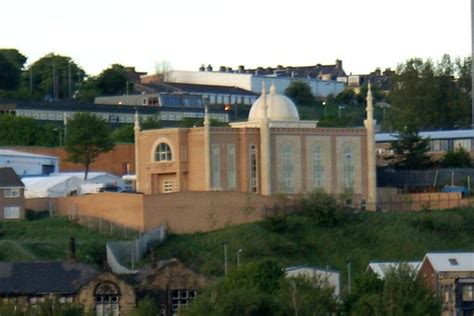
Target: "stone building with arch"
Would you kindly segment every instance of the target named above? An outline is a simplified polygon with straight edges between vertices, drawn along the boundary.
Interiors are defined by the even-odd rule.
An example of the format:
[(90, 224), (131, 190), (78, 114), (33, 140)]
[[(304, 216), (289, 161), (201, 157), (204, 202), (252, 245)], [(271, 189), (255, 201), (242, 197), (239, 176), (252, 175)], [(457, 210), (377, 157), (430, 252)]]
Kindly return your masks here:
[(231, 191), (251, 193), (269, 196), (276, 194), (299, 194), (319, 189), (332, 194), (351, 193), (355, 202), (367, 203), (367, 209), (375, 209), (376, 194), (374, 128), (372, 97), (370, 92), (367, 98), (367, 117), (364, 128), (317, 128), (317, 121), (308, 121), (300, 120), (298, 111), (294, 103), (285, 96), (277, 94), (273, 84), (268, 93), (263, 87), (261, 96), (253, 103), (247, 121), (230, 123), (230, 127), (212, 127), (206, 110), (204, 127), (159, 129), (141, 131), (137, 114), (135, 121), (135, 155), (136, 159), (137, 191), (149, 194), (195, 191)]

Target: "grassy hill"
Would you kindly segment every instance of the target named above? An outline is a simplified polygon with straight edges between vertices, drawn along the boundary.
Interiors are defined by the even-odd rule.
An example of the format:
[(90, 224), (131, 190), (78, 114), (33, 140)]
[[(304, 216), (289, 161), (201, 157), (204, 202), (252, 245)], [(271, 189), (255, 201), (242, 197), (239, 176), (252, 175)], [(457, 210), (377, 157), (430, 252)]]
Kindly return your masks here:
[(425, 252), (440, 251), (474, 251), (474, 209), (458, 209), (456, 210), (409, 213), (364, 213), (349, 215), (342, 223), (335, 227), (317, 227), (306, 216), (291, 216), (283, 223), (272, 224), (268, 221), (231, 227), (214, 232), (189, 235), (171, 235), (164, 244), (156, 248), (155, 252), (158, 258), (176, 257), (204, 274), (212, 276), (221, 276), (223, 272), (224, 252), (222, 242), (228, 241), (228, 257), (230, 268), (235, 268), (238, 249), (242, 249), (241, 263), (267, 258), (275, 259), (285, 266), (292, 265), (313, 265), (340, 270), (345, 279), (347, 262), (350, 259), (355, 274), (365, 270), (370, 260), (421, 260)]
[(71, 237), (75, 237), (76, 243), (76, 252), (78, 260), (86, 263), (97, 264), (101, 261), (101, 257), (105, 255), (105, 243), (110, 240), (124, 239), (119, 236), (101, 234), (95, 231), (68, 221), (66, 218), (57, 217), (49, 219), (47, 218), (31, 221), (16, 221), (0, 222), (0, 261), (38, 260), (67, 259), (69, 251), (69, 241)]

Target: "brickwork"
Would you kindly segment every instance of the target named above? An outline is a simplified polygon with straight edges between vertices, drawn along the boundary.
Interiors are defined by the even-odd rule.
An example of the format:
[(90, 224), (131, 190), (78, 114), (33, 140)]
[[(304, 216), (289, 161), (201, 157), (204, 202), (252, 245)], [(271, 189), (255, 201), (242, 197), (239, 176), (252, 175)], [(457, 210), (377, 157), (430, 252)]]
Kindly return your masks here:
[[(115, 148), (110, 152), (101, 154), (91, 166), (89, 171), (98, 171), (107, 172), (119, 176), (126, 174), (127, 166), (130, 174), (135, 174), (135, 165), (134, 144), (116, 144)], [(84, 171), (84, 167), (79, 164), (75, 164), (67, 161), (67, 154), (62, 147), (50, 147), (28, 146), (10, 146), (6, 147), (0, 147), (0, 149), (9, 149), (17, 151), (43, 155), (54, 156), (59, 157), (59, 170), (62, 172), (77, 172)]]
[(5, 190), (0, 188), (0, 221), (5, 220), (13, 220), (11, 219), (5, 219), (5, 216), (4, 211), (5, 207), (9, 207), (18, 206), (20, 209), (20, 218), (18, 219), (24, 219), (25, 215), (25, 204), (24, 193), (24, 189), (20, 189), (20, 197), (16, 198), (5, 197), (4, 191)]

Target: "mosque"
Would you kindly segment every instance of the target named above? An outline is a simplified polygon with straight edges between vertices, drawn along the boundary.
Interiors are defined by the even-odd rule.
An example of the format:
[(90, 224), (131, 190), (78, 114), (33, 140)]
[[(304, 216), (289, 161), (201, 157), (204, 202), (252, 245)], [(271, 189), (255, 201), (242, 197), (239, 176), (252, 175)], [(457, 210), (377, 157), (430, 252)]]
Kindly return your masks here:
[(367, 118), (364, 122), (365, 128), (319, 128), (316, 121), (308, 121), (300, 120), (298, 111), (294, 103), (288, 98), (277, 93), (274, 85), (268, 91), (263, 87), (261, 96), (254, 102), (249, 112), (248, 121), (231, 123), (229, 127), (212, 127), (206, 111), (203, 127), (183, 128), (172, 128), (141, 131), (137, 114), (135, 121), (136, 190), (148, 194), (152, 194), (191, 191), (235, 191), (269, 196), (277, 194), (296, 194), (320, 190), (334, 194), (351, 193), (353, 202), (366, 204), (368, 209), (375, 209), (376, 198), (374, 122), (373, 117), (373, 102), (369, 83), (369, 92), (367, 98)]

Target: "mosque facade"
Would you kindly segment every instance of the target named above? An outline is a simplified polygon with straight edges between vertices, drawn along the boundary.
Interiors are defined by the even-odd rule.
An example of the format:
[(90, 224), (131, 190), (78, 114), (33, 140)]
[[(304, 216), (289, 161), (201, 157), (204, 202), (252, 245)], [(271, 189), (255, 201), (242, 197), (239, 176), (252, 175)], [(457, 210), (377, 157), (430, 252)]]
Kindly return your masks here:
[(230, 123), (230, 127), (212, 127), (206, 110), (204, 127), (159, 129), (140, 131), (138, 116), (135, 121), (136, 190), (148, 194), (152, 194), (191, 191), (234, 191), (265, 195), (286, 194), (291, 195), (320, 190), (333, 194), (350, 194), (357, 203), (366, 203), (368, 209), (375, 208), (376, 195), (374, 127), (372, 97), (370, 92), (367, 98), (367, 117), (364, 128), (317, 128), (317, 122), (300, 120), (296, 105), (286, 96), (278, 95), (273, 84), (268, 93), (263, 87), (261, 96), (253, 103), (247, 121)]

